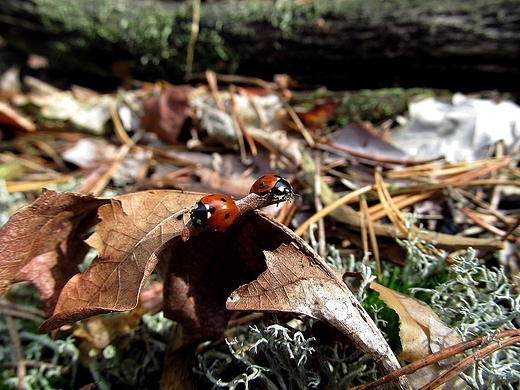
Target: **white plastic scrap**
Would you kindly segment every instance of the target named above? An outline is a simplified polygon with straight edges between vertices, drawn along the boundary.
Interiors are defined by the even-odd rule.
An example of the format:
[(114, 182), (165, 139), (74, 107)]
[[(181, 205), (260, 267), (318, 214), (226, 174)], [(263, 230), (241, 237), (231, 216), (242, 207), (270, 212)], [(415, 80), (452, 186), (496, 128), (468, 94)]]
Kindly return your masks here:
[(514, 103), (506, 101), (498, 103), (491, 100), (470, 98), (458, 93), (453, 96), (451, 104), (430, 98), (411, 104), (409, 108), (410, 119), (408, 123), (391, 133), (391, 137), (394, 143), (411, 157), (419, 160), (443, 157), (448, 161), (469, 161), (487, 157), (490, 149), (497, 141), (502, 141), (508, 153), (513, 152), (520, 140), (520, 107)]

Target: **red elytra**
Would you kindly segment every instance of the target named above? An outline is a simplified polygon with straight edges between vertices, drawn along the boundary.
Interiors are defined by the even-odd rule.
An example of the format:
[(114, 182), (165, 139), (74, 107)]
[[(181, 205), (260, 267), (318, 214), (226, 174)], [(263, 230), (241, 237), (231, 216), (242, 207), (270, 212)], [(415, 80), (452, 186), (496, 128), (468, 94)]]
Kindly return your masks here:
[(211, 230), (220, 231), (224, 231), (231, 225), (238, 215), (238, 208), (236, 205), (234, 200), (228, 196), (220, 194), (212, 194), (205, 196), (198, 201), (190, 213), (191, 220), (196, 224)]
[(254, 193), (261, 196), (268, 194), (272, 196), (273, 200), (278, 203), (290, 200), (294, 196), (294, 192), (292, 187), (290, 183), (284, 178), (278, 175), (272, 174), (267, 174), (258, 179), (252, 186), (249, 193)]

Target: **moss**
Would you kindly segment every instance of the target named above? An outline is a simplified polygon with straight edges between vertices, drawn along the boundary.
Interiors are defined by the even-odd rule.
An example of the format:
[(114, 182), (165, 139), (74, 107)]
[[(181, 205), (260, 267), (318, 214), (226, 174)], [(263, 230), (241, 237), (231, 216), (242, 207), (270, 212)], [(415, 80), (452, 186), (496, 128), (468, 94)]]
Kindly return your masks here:
[[(186, 58), (186, 50), (190, 34), (191, 17), (185, 7), (162, 8), (150, 3), (138, 3), (126, 0), (111, 2), (100, 0), (93, 0), (81, 6), (73, 2), (60, 2), (49, 0), (35, 0), (42, 23), (47, 31), (60, 35), (60, 40), (53, 43), (56, 59), (62, 59), (65, 67), (78, 66), (84, 69), (87, 64), (92, 65), (88, 70), (98, 74), (107, 73), (109, 67), (94, 57), (99, 53), (110, 52), (114, 56), (107, 61), (129, 58), (134, 60), (136, 72), (149, 71), (148, 67), (154, 67), (165, 76), (168, 71), (181, 74), (184, 70)], [(70, 62), (70, 54), (81, 50), (92, 56), (87, 61), (78, 64)], [(98, 68), (94, 69), (94, 64), (99, 64)]]
[(421, 95), (426, 96), (433, 96), (434, 92), (432, 90), (417, 88), (412, 89), (394, 88), (386, 88), (375, 90), (362, 90), (356, 93), (351, 93), (348, 99), (338, 107), (336, 114), (340, 117), (348, 118), (352, 121), (369, 121), (376, 123), (394, 116), (405, 111), (410, 100), (415, 96)]
[(430, 97), (443, 92), (425, 88), (385, 88), (381, 89), (352, 91), (342, 91), (316, 90), (313, 94), (306, 91), (294, 91), (292, 104), (299, 107), (311, 108), (317, 99), (332, 99), (338, 102), (338, 105), (331, 120), (332, 123), (342, 126), (350, 122), (371, 121), (369, 122), (377, 123), (395, 116), (404, 112), (407, 108), (410, 101), (418, 97)]

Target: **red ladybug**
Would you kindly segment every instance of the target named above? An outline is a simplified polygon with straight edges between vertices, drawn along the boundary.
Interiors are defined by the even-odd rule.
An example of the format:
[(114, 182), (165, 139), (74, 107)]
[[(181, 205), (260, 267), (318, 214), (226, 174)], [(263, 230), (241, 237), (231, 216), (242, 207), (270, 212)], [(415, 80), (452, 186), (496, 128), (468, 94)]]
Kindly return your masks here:
[(274, 174), (267, 174), (258, 179), (252, 186), (249, 192), (251, 193), (255, 193), (262, 196), (263, 195), (270, 194), (273, 200), (277, 202), (277, 203), (289, 200), (294, 196), (294, 192), (292, 187), (288, 181), (282, 177)]
[(238, 215), (238, 208), (233, 199), (225, 195), (217, 194), (212, 194), (205, 196), (198, 201), (190, 213), (191, 220), (196, 224), (209, 229), (217, 231), (222, 231), (227, 229), (231, 225)]

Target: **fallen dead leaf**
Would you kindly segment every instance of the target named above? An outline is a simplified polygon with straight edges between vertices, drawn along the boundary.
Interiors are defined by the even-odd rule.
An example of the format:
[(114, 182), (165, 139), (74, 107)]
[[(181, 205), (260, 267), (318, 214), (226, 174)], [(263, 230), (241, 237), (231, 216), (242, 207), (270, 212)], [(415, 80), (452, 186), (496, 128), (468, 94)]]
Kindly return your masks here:
[[(91, 351), (93, 349), (102, 350), (119, 337), (132, 334), (140, 324), (142, 317), (145, 313), (153, 313), (157, 311), (156, 303), (159, 303), (159, 309), (162, 305), (162, 283), (155, 281), (144, 288), (139, 300), (139, 304), (134, 310), (112, 316), (102, 316), (90, 318), (84, 321), (84, 326), (74, 328), (72, 333), (76, 338), (80, 339), (78, 347), (84, 351), (81, 356), (90, 360), (92, 356)], [(88, 364), (88, 362), (83, 361), (82, 364)], [(150, 306), (150, 298), (153, 302)]]
[[(373, 281), (369, 287), (378, 292), (382, 300), (399, 315), (400, 322), (399, 327), (399, 334), (401, 341), (402, 351), (398, 358), (407, 362), (418, 360), (432, 353), (463, 341), (455, 329), (449, 328), (427, 304), (417, 299), (390, 289)], [(420, 388), (439, 376), (444, 371), (440, 364), (433, 364), (416, 371), (416, 372), (408, 376), (414, 388)], [(443, 386), (444, 389), (461, 389), (466, 388), (462, 380), (452, 380)], [(455, 362), (451, 359), (450, 363)]]
[(110, 200), (110, 203), (99, 208), (99, 215), (101, 222), (96, 226), (96, 231), (86, 242), (98, 251), (98, 255), (86, 271), (71, 278), (62, 290), (53, 316), (43, 323), (40, 330), (45, 333), (64, 325), (92, 316), (113, 311), (122, 311), (134, 309), (138, 302), (139, 293), (156, 265), (164, 244), (173, 238), (179, 236), (185, 225), (183, 218), (186, 207), (192, 206), (202, 195), (198, 193), (185, 193), (174, 191), (147, 191), (124, 195)]
[(168, 85), (159, 96), (153, 96), (144, 101), (144, 113), (141, 119), (140, 127), (145, 131), (157, 134), (160, 139), (171, 144), (176, 144), (182, 128), (183, 124), (187, 120), (190, 108), (188, 97), (193, 88), (188, 85), (180, 85), (178, 86)]
[(334, 100), (328, 99), (329, 100), (316, 101), (313, 107), (309, 110), (295, 109), (296, 114), (309, 129), (314, 130), (322, 129), (325, 124), (330, 120), (336, 108), (337, 104)]
[[(255, 280), (236, 289), (227, 300), (227, 309), (278, 312), (288, 312), (306, 315), (330, 323), (344, 333), (356, 347), (370, 356), (377, 362), (382, 373), (388, 373), (400, 368), (399, 364), (378, 328), (344, 283), (340, 274), (329, 267), (300, 237), (295, 235), (292, 231), (261, 213), (255, 214), (270, 225), (270, 229), (279, 231), (278, 236), (285, 238), (270, 246), (274, 249), (263, 248), (267, 269)], [(406, 378), (400, 378), (398, 383), (392, 384), (398, 388), (409, 388)]]
[(60, 194), (50, 190), (45, 190), (34, 203), (23, 208), (11, 218), (1, 231), (0, 238), (0, 296), (4, 293), (11, 283), (25, 280), (32, 281), (39, 290), (44, 308), (47, 314), (52, 313), (60, 290), (72, 275), (77, 272), (77, 265), (82, 262), (88, 247), (82, 241), (96, 221), (96, 211), (99, 206), (108, 203), (108, 199), (99, 199), (89, 196), (67, 193)]

